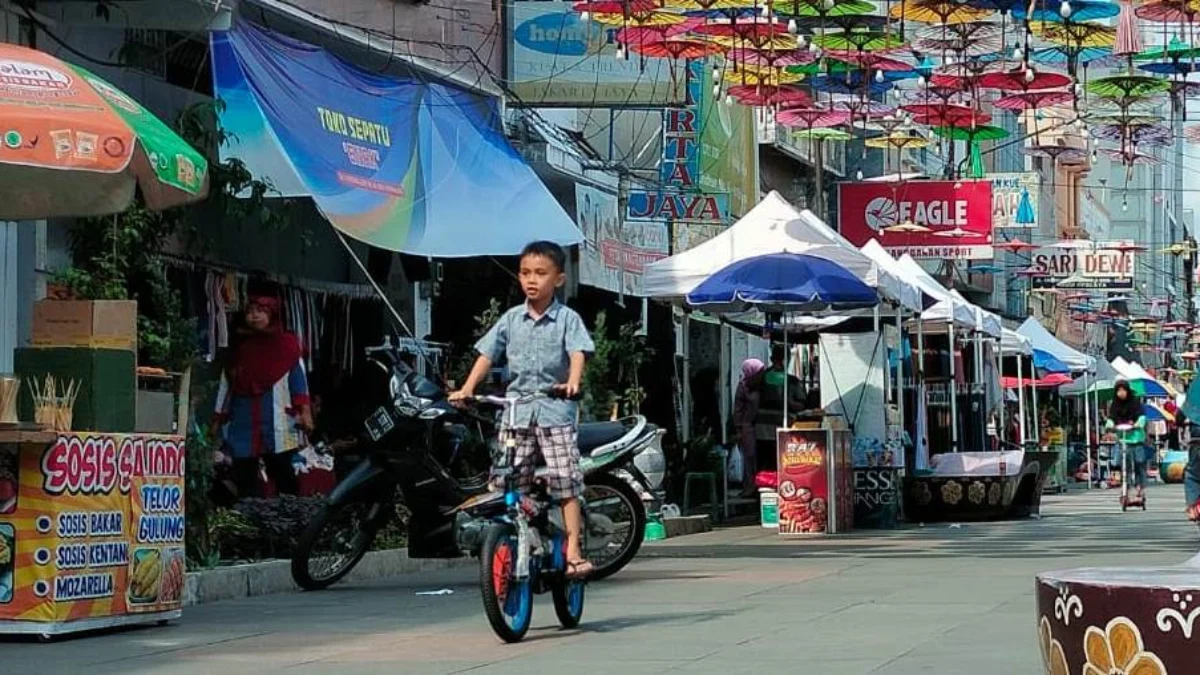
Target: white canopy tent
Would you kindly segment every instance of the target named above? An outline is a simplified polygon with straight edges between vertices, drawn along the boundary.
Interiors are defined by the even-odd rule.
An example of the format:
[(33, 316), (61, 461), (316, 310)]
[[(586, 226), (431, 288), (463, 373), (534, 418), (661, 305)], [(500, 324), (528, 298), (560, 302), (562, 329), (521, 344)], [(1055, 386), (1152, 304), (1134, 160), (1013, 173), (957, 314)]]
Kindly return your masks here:
[(1033, 350), (1031, 341), (1026, 337), (1010, 329), (1004, 328), (1001, 332), (1001, 349), (1004, 354), (1021, 354), (1027, 356), (1031, 356)]
[(810, 212), (797, 210), (776, 192), (772, 191), (767, 197), (731, 226), (715, 237), (689, 250), (650, 264), (645, 269), (643, 283), (647, 297), (681, 299), (715, 272), (737, 261), (762, 255), (785, 252), (810, 255), (837, 263), (878, 291), (882, 298), (919, 309), (919, 297), (915, 289), (885, 270), (873, 260), (847, 242)]
[(1095, 359), (1065, 344), (1048, 331), (1041, 323), (1030, 316), (1016, 331), (1030, 339), (1034, 348), (1048, 353), (1064, 363), (1074, 371), (1093, 371), (1095, 367)]

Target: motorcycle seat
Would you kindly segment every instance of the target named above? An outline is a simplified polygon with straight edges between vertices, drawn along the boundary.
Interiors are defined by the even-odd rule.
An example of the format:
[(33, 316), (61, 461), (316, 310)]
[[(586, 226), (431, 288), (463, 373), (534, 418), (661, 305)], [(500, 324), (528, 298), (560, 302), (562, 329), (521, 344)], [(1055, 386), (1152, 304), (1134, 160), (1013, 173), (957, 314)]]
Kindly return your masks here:
[(577, 429), (577, 440), (581, 453), (586, 454), (603, 446), (619, 440), (629, 431), (629, 427), (621, 421), (611, 422), (581, 423)]

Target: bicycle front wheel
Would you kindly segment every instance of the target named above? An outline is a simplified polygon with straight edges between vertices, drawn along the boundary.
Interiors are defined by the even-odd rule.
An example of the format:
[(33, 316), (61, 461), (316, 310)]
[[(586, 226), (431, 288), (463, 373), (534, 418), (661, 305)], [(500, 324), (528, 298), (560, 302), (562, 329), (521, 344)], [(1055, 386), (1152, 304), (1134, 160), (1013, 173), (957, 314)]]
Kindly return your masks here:
[(515, 580), (516, 563), (518, 554), (516, 532), (510, 525), (497, 524), (490, 527), (485, 535), (480, 553), (481, 563), (480, 582), (485, 613), (494, 632), (505, 642), (514, 643), (522, 640), (530, 627), (532, 612), (532, 588), (529, 579)]

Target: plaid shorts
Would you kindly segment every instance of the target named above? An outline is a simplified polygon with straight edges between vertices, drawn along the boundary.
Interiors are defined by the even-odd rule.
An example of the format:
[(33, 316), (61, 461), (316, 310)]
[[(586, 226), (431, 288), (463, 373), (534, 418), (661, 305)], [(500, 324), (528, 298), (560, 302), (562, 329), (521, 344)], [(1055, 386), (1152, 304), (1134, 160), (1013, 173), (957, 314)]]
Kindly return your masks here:
[[(583, 491), (583, 476), (576, 429), (572, 424), (547, 427), (537, 427), (505, 428), (501, 430), (499, 438), (502, 445), (515, 437), (516, 447), (513, 467), (517, 472), (519, 489), (523, 492), (529, 491), (534, 485), (540, 460), (544, 459), (547, 469), (545, 479), (549, 496), (558, 501), (580, 497)], [(493, 485), (502, 489), (502, 482), (493, 478)]]

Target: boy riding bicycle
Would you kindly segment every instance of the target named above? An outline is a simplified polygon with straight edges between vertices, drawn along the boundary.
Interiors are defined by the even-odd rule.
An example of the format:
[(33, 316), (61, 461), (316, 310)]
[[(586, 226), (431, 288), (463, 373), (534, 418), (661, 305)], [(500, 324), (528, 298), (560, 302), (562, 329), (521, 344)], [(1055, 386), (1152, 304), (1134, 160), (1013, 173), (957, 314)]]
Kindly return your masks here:
[(564, 250), (555, 243), (538, 241), (527, 245), (520, 256), (519, 280), (527, 302), (508, 310), (475, 346), (479, 355), (462, 389), (449, 395), (452, 402), (467, 402), (494, 365), (506, 360), (510, 377), (508, 397), (532, 396), (553, 387), (562, 392), (564, 399), (538, 399), (515, 405), (512, 425), (501, 429), (501, 440), (515, 439), (517, 446), (514, 468), (518, 471), (521, 490), (527, 490), (533, 483), (539, 456), (548, 464), (547, 486), (550, 496), (561, 503), (567, 536), (568, 578), (580, 578), (589, 575), (595, 567), (584, 558), (581, 546), (583, 519), (579, 498), (584, 488), (575, 424), (577, 405), (571, 400), (579, 394), (587, 356), (595, 350), (593, 342), (579, 314), (558, 302), (554, 293), (566, 283)]

